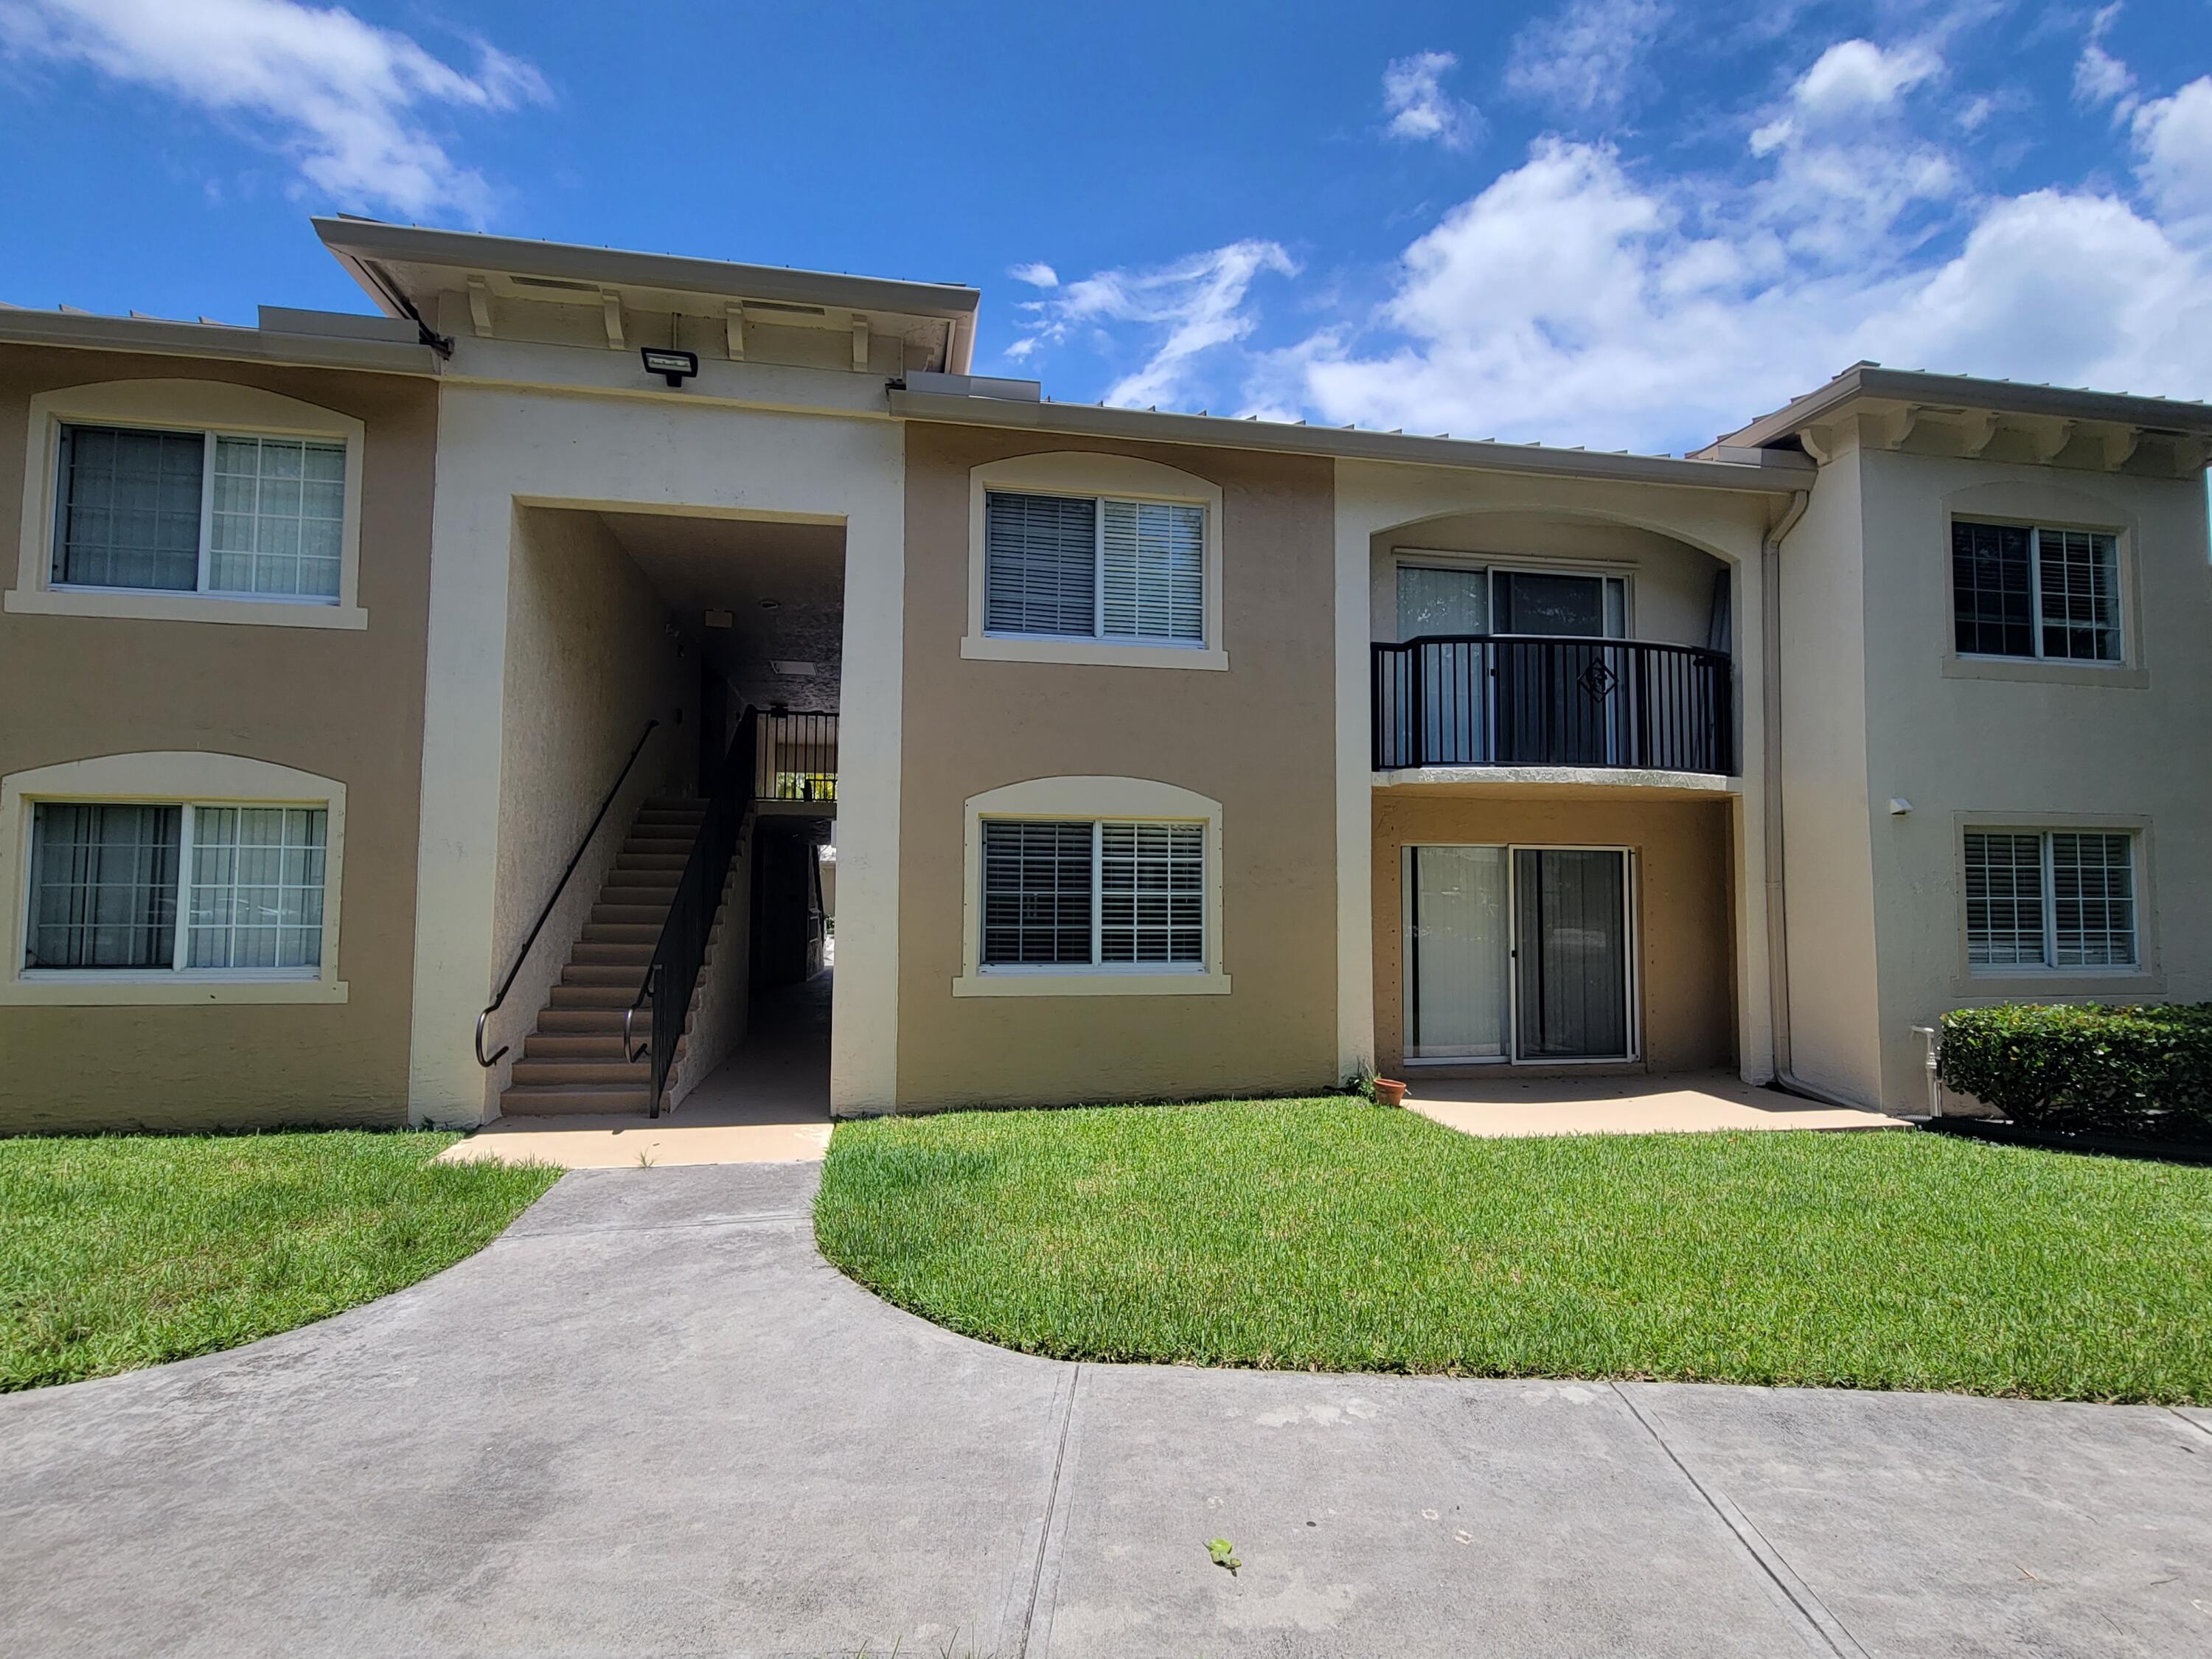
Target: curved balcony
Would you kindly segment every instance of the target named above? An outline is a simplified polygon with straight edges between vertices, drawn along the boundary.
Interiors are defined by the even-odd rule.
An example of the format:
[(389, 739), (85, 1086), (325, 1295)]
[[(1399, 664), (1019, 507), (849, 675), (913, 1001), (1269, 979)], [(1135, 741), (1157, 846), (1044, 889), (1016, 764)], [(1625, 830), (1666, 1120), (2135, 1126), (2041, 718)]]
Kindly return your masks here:
[(1703, 648), (1607, 637), (1435, 635), (1371, 647), (1371, 713), (1374, 770), (1493, 766), (1622, 769), (1725, 775), (1733, 771), (1732, 666), (1727, 653)]

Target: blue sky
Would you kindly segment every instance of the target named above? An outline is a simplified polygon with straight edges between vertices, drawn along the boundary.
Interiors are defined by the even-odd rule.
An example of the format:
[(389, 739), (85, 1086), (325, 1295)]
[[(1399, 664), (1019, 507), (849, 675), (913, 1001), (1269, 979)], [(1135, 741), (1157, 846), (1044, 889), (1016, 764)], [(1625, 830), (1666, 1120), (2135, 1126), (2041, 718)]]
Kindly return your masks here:
[(257, 301), (366, 309), (304, 222), (325, 210), (565, 240), (977, 284), (986, 291), (977, 368), (1039, 376), (1051, 396), (1618, 448), (1680, 451), (1766, 410), (1856, 360), (2202, 399), (2212, 394), (2212, 0), (2131, 0), (2109, 6), (1783, 0), (1753, 8), (1644, 0), (1460, 5), (775, 6), (303, 5), (290, 0), (0, 0), (0, 300), (250, 322)]

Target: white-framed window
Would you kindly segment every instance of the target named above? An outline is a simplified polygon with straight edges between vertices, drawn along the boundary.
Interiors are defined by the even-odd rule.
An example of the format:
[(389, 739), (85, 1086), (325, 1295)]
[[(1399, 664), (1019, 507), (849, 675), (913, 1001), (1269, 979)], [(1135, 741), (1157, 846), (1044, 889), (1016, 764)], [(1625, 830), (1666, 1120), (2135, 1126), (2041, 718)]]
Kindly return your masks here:
[(191, 592), (337, 604), (344, 522), (346, 452), (343, 443), (246, 434), (65, 423), (60, 428), (51, 575), (54, 586)]
[(1025, 780), (969, 798), (965, 804), (962, 973), (951, 984), (955, 997), (1228, 994), (1223, 926), (1224, 839), (1220, 802), (1174, 785), (1127, 777), (1060, 776)]
[(1964, 861), (1968, 961), (1972, 972), (2058, 969), (2137, 969), (2139, 963), (2136, 835), (2126, 831), (1976, 829), (1965, 832)]
[(344, 1003), (349, 988), (337, 975), (346, 787), (341, 781), (251, 757), (205, 751), (153, 751), (103, 756), (0, 776), (0, 1005), (62, 1006)]
[(1000, 636), (1090, 640), (1199, 648), (1205, 645), (1206, 508), (1179, 502), (988, 489), (985, 492), (986, 633)]
[(21, 969), (26, 975), (161, 972), (316, 977), (321, 969), (328, 809), (319, 805), (41, 800), (32, 803), (29, 890)]
[(1097, 451), (1035, 453), (986, 462), (969, 469), (968, 620), (960, 654), (969, 660), (1223, 672), (1230, 666), (1224, 621), (1224, 495), (1219, 484), (1147, 458)]
[(2124, 660), (2118, 536), (2098, 530), (1953, 519), (1952, 541), (1954, 648), (1960, 655), (2115, 665)]
[(0, 599), (8, 611), (37, 614), (354, 629), (368, 625), (358, 596), (365, 424), (359, 419), (269, 391), (229, 382), (167, 380), (104, 382), (36, 394), (30, 401), (20, 550), (14, 585)]
[(982, 819), (982, 899), (979, 964), (984, 972), (1079, 969), (1203, 972), (1206, 961), (1206, 826), (1200, 822), (1073, 821)]

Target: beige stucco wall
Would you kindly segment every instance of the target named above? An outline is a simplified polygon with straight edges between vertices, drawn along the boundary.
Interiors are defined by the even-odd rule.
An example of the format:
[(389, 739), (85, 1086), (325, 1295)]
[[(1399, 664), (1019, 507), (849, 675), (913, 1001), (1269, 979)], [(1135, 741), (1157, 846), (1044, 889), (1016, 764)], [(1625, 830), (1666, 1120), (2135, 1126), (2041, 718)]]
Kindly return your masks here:
[[(1659, 1073), (1733, 1066), (1736, 1052), (1732, 881), (1735, 800), (1649, 799), (1643, 791), (1624, 787), (1565, 798), (1534, 793), (1473, 796), (1375, 791), (1372, 835), (1374, 1015), (1378, 1070), (1403, 1076), (1405, 996), (1402, 851), (1408, 845), (1541, 843), (1626, 847), (1633, 850), (1642, 1068)], [(1448, 1068), (1475, 1076), (1500, 1067)]]
[(15, 568), (28, 399), (40, 392), (112, 380), (200, 379), (252, 385), (341, 412), (365, 422), (360, 596), (370, 620), (362, 631), (0, 613), (0, 775), (96, 756), (154, 750), (210, 751), (264, 760), (333, 779), (347, 786), (338, 975), (349, 988), (341, 1005), (0, 1007), (0, 1131), (404, 1121), (406, 1104), (420, 761), (436, 395), (429, 383), (404, 378), (13, 347), (0, 350), (0, 533), (9, 539), (0, 568)]
[(487, 1107), (495, 1106), (520, 1044), (559, 974), (646, 796), (690, 793), (696, 754), (697, 657), (669, 634), (670, 616), (649, 582), (594, 513), (517, 507), (509, 570), (494, 922), (494, 962), (504, 975), (649, 720), (659, 720), (486, 1034), (487, 1053), (507, 1042), (514, 1051), (487, 1076)]
[[(1925, 1097), (1922, 1047), (1911, 1032), (1952, 1007), (1992, 1000), (2102, 999), (2192, 1001), (2212, 999), (2212, 588), (2203, 481), (1869, 450), (1854, 452), (1861, 471), (1865, 556), (1866, 834), (1869, 839), (1880, 977), (1869, 1042), (1879, 1048), (1881, 1104), (1917, 1110)], [(2141, 973), (2114, 977), (1968, 975), (1959, 845), (1967, 823), (2056, 828), (2105, 824), (2142, 830)], [(1953, 660), (1948, 513), (2113, 526), (2120, 534), (2127, 660), (2121, 672), (2100, 678), (2005, 665), (1993, 671)], [(1794, 893), (1802, 880), (1793, 838), (1789, 875)], [(1908, 816), (1890, 815), (1893, 796), (1911, 802)]]
[(1514, 568), (1558, 562), (1596, 567), (1626, 578), (1629, 589), (1628, 633), (1633, 638), (1701, 647), (1707, 645), (1716, 575), (1727, 568), (1723, 562), (1669, 536), (1641, 527), (1543, 513), (1503, 511), (1492, 514), (1452, 515), (1395, 528), (1373, 538), (1370, 611), (1372, 639), (1396, 641), (1396, 571), (1402, 555), (1449, 553), (1476, 562)]
[[(1223, 489), (1224, 672), (966, 660), (960, 653), (967, 622), (970, 468), (1007, 455), (1097, 447), (1074, 440), (916, 425), (908, 427), (905, 728), (911, 736), (902, 792), (898, 1100), (906, 1108), (976, 1102), (1040, 1103), (1310, 1090), (1334, 1080), (1336, 1058), (1332, 506), (1328, 463), (1207, 449), (1132, 447), (1124, 450), (1212, 481)], [(1223, 807), (1225, 995), (955, 998), (951, 986), (962, 971), (964, 802), (987, 789), (1055, 775), (1127, 776), (1170, 784), (1218, 799)], [(852, 893), (840, 915), (838, 974), (863, 945), (848, 937)], [(841, 799), (840, 863), (850, 840), (851, 805)]]
[(1860, 477), (1855, 453), (1822, 469), (1803, 516), (1783, 544), (1779, 559), (1781, 724), (1777, 761), (1782, 775), (1790, 1070), (1806, 1084), (1845, 1098), (1871, 1104), (1880, 1094), (1874, 884), (1867, 783), (1868, 618)]

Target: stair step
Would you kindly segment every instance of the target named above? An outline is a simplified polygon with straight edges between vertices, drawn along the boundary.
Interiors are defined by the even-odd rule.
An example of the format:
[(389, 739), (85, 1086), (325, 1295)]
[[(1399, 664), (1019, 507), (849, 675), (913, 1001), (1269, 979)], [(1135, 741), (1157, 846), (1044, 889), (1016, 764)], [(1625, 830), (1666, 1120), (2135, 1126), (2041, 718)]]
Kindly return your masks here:
[(635, 856), (648, 854), (670, 854), (688, 859), (696, 838), (635, 832), (620, 848), (620, 856)]
[(649, 945), (658, 942), (662, 928), (658, 917), (649, 921), (634, 920), (603, 921), (596, 919), (586, 923), (581, 935), (583, 940), (594, 943), (642, 942)]
[(650, 1085), (605, 1084), (516, 1085), (506, 1090), (501, 1101), (501, 1114), (511, 1116), (646, 1111), (648, 1103)]
[(697, 797), (647, 797), (641, 804), (640, 811), (647, 812), (684, 812), (703, 815), (708, 803)]
[(636, 853), (623, 852), (617, 855), (614, 866), (616, 872), (666, 871), (680, 875), (688, 855), (682, 852), (659, 852)]
[[(569, 1060), (588, 1061), (620, 1062), (623, 1059), (622, 1038), (618, 1020), (612, 1030), (604, 1032), (563, 1032), (539, 1030), (526, 1038), (522, 1053), (524, 1060)], [(641, 1039), (649, 1029), (641, 1012), (636, 1034)]]
[(663, 884), (639, 883), (627, 874), (617, 879), (611, 879), (597, 896), (597, 903), (666, 908), (672, 902), (678, 884), (672, 881)]
[[(624, 1009), (599, 1006), (551, 1006), (541, 1011), (538, 1024), (539, 1034), (552, 1036), (590, 1035), (618, 1042), (624, 1028)], [(652, 1030), (653, 1018), (649, 1007), (638, 1009), (629, 1026), (633, 1036), (641, 1040)]]
[(585, 962), (571, 962), (562, 971), (562, 984), (578, 987), (625, 987), (633, 996), (643, 981), (644, 969), (642, 963)]
[(519, 1059), (514, 1065), (512, 1076), (514, 1085), (579, 1084), (617, 1084), (634, 1086), (650, 1079), (650, 1069), (645, 1061), (625, 1063), (618, 1054), (611, 1058), (597, 1059), (567, 1056)]
[(647, 931), (643, 941), (648, 944), (658, 938), (668, 912), (668, 906), (636, 905), (604, 902), (593, 907), (584, 939), (593, 942), (614, 942), (597, 940), (588, 930), (592, 926), (644, 927)]
[(646, 942), (603, 943), (580, 941), (572, 952), (571, 960), (574, 963), (617, 964), (631, 965), (641, 970), (651, 959), (653, 946)]
[(637, 998), (636, 985), (564, 984), (553, 985), (549, 994), (551, 1008), (573, 1009), (591, 1008), (619, 1011), (628, 1008)]

